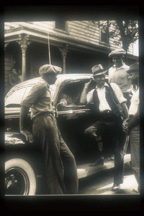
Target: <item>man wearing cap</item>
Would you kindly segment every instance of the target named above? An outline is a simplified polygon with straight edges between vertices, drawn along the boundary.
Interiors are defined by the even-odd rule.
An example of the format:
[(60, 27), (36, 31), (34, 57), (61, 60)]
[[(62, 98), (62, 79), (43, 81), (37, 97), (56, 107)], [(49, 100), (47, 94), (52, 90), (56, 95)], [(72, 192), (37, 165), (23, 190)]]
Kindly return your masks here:
[[(57, 126), (57, 123), (55, 117), (55, 110), (54, 110), (52, 98), (51, 99), (50, 85), (55, 83), (57, 74), (61, 72), (61, 68), (51, 65), (47, 64), (40, 67), (39, 71), (41, 78), (39, 82), (32, 88), (27, 97), (23, 100), (21, 104), (20, 123), (20, 132), (27, 138), (25, 139), (31, 143), (35, 142), (35, 146), (38, 146), (41, 150), (44, 161), (44, 166), (47, 189), (46, 187), (46, 193), (51, 194), (63, 194), (67, 193), (72, 194), (77, 193), (78, 189), (78, 184), (77, 171), (75, 159), (73, 155), (66, 144), (62, 138)], [(32, 134), (26, 129), (24, 121), (28, 113), (30, 107), (31, 109), (31, 117), (33, 122), (32, 127)]]
[[(133, 171), (134, 171), (135, 177), (137, 181), (138, 185), (140, 184), (140, 133), (139, 114), (139, 63), (134, 63), (136, 64), (131, 65), (128, 71), (127, 72), (132, 84), (135, 86), (135, 91), (131, 99), (131, 103), (129, 109), (129, 117), (124, 121), (123, 126), (124, 131), (127, 132), (128, 135), (129, 133), (130, 139), (131, 159), (131, 163)], [(138, 186), (138, 191), (139, 189), (139, 187)]]
[(127, 100), (127, 105), (129, 108), (130, 102), (132, 87), (132, 85), (129, 78), (128, 77), (127, 71), (129, 68), (129, 66), (124, 63), (124, 57), (126, 53), (124, 49), (120, 48), (118, 49), (116, 49), (111, 52), (109, 52), (111, 53), (107, 56), (112, 57), (112, 61), (114, 62), (114, 65), (110, 68), (108, 72), (109, 78), (109, 82), (111, 83), (115, 83), (119, 86), (122, 91), (124, 96)]
[[(124, 137), (124, 133), (122, 127), (122, 122), (120, 110), (118, 108), (117, 103), (123, 110), (125, 119), (128, 115), (127, 111), (126, 100), (123, 96), (122, 92), (116, 83), (111, 83), (110, 86), (105, 82), (105, 76), (106, 70), (105, 72), (101, 64), (95, 65), (92, 69), (93, 76), (91, 80), (87, 84), (86, 82), (80, 99), (80, 103), (85, 104), (92, 104), (92, 111), (96, 119), (96, 122), (85, 130), (85, 135), (92, 141), (96, 142), (97, 137), (102, 136), (102, 141), (106, 137), (111, 138), (113, 147), (115, 164), (114, 181), (113, 190), (118, 189), (123, 181), (123, 166), (124, 162), (123, 161), (124, 157), (123, 151)], [(101, 152), (98, 148), (98, 153), (97, 157), (98, 159), (94, 165), (101, 164), (101, 165), (105, 162)], [(95, 82), (95, 88), (89, 91), (90, 86), (92, 82)]]

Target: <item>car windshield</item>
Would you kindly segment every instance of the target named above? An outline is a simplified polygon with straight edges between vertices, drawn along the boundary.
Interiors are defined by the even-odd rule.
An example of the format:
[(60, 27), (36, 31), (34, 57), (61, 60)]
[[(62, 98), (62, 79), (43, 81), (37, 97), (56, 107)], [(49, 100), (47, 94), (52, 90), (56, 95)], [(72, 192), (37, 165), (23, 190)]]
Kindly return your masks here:
[[(20, 104), (25, 97), (26, 97), (33, 86), (34, 85), (31, 85), (27, 86), (29, 85), (25, 86), (17, 87), (12, 88), (6, 96), (5, 99), (5, 107), (20, 107)], [(50, 85), (51, 95), (53, 99), (53, 97), (56, 89), (56, 85)]]

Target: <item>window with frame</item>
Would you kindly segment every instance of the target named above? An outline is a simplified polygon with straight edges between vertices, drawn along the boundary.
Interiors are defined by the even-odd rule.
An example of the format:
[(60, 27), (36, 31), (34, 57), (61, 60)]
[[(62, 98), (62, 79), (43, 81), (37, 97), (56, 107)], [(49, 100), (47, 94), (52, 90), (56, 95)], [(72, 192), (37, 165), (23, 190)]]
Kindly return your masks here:
[(81, 81), (79, 80), (75, 81), (72, 81), (66, 84), (61, 91), (58, 99), (58, 103), (59, 103), (61, 99), (65, 99), (66, 100), (68, 105), (78, 105), (79, 103), (80, 98), (84, 85), (84, 83), (87, 81), (83, 80)]
[(109, 43), (108, 29), (106, 29), (106, 31), (101, 30), (101, 42), (108, 43)]
[(59, 30), (67, 31), (67, 22), (65, 20), (61, 19), (57, 20), (55, 22), (55, 28)]

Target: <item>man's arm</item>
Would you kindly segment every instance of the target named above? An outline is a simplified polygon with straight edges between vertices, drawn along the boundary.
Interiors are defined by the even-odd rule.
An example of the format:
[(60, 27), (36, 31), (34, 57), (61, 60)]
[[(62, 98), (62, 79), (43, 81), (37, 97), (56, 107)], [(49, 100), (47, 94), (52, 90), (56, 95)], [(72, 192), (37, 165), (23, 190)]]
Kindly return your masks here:
[(128, 108), (125, 102), (122, 102), (121, 105), (123, 109), (124, 117), (124, 119), (127, 119), (128, 117)]
[(128, 129), (131, 130), (131, 129), (139, 124), (139, 112), (137, 112), (128, 122)]
[(30, 142), (31, 143), (33, 143), (34, 139), (33, 141), (33, 136), (30, 132), (26, 130), (25, 126), (24, 122), (25, 124), (25, 118), (26, 120), (29, 110), (29, 108), (25, 106), (21, 106), (20, 117), (19, 121), (20, 133), (24, 135), (26, 138), (26, 140)]
[(138, 125), (139, 123), (140, 118), (139, 117), (139, 107), (137, 113), (133, 116), (130, 115), (123, 123), (123, 127), (124, 131), (127, 131), (127, 133), (134, 127)]
[(87, 98), (86, 97), (88, 92), (88, 88), (91, 82), (91, 80), (87, 83), (85, 83), (82, 93), (80, 99), (80, 104), (86, 104), (87, 102)]
[(122, 114), (124, 119), (127, 119), (128, 117), (128, 109), (126, 103), (127, 100), (125, 99), (121, 90), (118, 85), (114, 83), (110, 83), (109, 85), (111, 91), (112, 90), (113, 95), (114, 99), (118, 106), (119, 104), (121, 105), (120, 109), (120, 111), (122, 107)]
[(20, 122), (19, 120), (20, 133), (21, 133), (25, 136), (27, 141), (32, 142), (33, 142), (33, 136), (25, 127), (25, 120), (27, 117), (29, 110), (29, 109), (42, 94), (45, 90), (46, 92), (46, 87), (45, 83), (41, 82), (38, 83), (34, 86), (32, 88), (27, 96), (21, 103)]

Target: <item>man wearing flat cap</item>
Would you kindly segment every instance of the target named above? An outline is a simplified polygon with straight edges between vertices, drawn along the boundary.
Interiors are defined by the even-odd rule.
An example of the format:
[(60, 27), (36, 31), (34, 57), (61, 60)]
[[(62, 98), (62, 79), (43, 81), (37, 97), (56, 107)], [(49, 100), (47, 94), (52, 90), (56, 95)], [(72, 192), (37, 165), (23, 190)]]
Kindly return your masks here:
[[(91, 104), (93, 114), (96, 118), (96, 122), (85, 130), (85, 134), (88, 139), (89, 137), (89, 142), (93, 140), (95, 144), (97, 137), (102, 136), (102, 140), (109, 138), (111, 138), (111, 142), (113, 146), (114, 158), (115, 162), (114, 183), (112, 190), (118, 189), (123, 182), (123, 166), (124, 162), (123, 161), (124, 157), (123, 152), (123, 148), (124, 140), (123, 142), (124, 133), (122, 127), (122, 118), (120, 110), (118, 109), (118, 105), (123, 110), (124, 118), (128, 116), (126, 104), (126, 100), (123, 96), (122, 92), (118, 85), (114, 83), (108, 84), (105, 80), (105, 73), (108, 71), (104, 71), (103, 67), (99, 64), (100, 65), (95, 65), (92, 69), (93, 77), (89, 82), (85, 84), (80, 100), (80, 104)], [(98, 160), (92, 165), (104, 165), (104, 159), (102, 155), (102, 151), (99, 149), (97, 149), (97, 156)], [(89, 91), (90, 86), (92, 82), (95, 82), (95, 87)], [(104, 146), (107, 143), (105, 142)]]
[(127, 71), (129, 68), (129, 66), (124, 63), (124, 58), (126, 53), (124, 49), (120, 48), (118, 49), (116, 49), (110, 52), (108, 56), (112, 58), (112, 60), (114, 63), (114, 65), (110, 68), (108, 72), (109, 78), (109, 82), (111, 83), (115, 83), (119, 86), (122, 91), (124, 96), (127, 100), (127, 105), (129, 108), (130, 102), (132, 87), (132, 85), (129, 78), (128, 77)]
[[(57, 126), (57, 123), (55, 117), (55, 110), (53, 106), (53, 102), (51, 96), (50, 85), (55, 83), (57, 74), (61, 72), (61, 69), (62, 68), (48, 64), (40, 67), (39, 71), (41, 78), (39, 82), (33, 86), (28, 95), (21, 103), (20, 124), (20, 132), (27, 138), (25, 139), (31, 143), (35, 142), (35, 146), (39, 147), (42, 154), (44, 162), (44, 167), (46, 183), (46, 189), (45, 193), (50, 194), (73, 194), (77, 193), (78, 189), (78, 184), (77, 171), (75, 159), (73, 155), (66, 144), (62, 138)], [(28, 114), (29, 108), (31, 108), (32, 128), (32, 134), (27, 130), (24, 121)], [(66, 172), (64, 171), (66, 166)]]
[[(138, 185), (140, 185), (140, 125), (139, 120), (140, 122), (139, 115), (140, 115), (139, 110), (139, 102), (140, 104), (139, 97), (139, 62), (136, 63), (130, 66), (129, 70), (127, 72), (132, 84), (135, 86), (135, 90), (131, 99), (131, 103), (129, 109), (129, 117), (124, 121), (123, 126), (124, 131), (126, 131), (128, 135), (129, 133), (130, 138), (130, 142), (131, 158), (131, 162), (132, 168), (134, 172)], [(139, 188), (138, 186), (138, 190), (139, 192)]]

